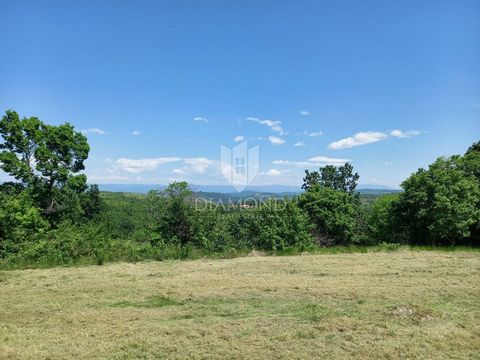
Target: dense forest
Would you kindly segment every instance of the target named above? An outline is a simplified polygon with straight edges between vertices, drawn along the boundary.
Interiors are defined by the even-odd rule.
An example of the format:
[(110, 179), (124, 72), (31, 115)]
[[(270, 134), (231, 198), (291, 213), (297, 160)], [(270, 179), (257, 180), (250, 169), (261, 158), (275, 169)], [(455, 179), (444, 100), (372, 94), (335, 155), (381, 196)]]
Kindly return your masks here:
[(59, 126), (49, 125), (34, 117), (22, 118), (14, 111), (7, 111), (0, 121), (0, 169), (16, 180), (0, 184), (0, 267), (28, 267), (86, 263), (101, 264), (106, 261), (136, 261), (144, 259), (157, 260), (209, 255), (233, 256), (253, 250), (284, 251), (291, 249), (302, 251), (328, 246), (395, 244), (442, 246), (466, 245), (480, 246), (480, 142), (473, 144), (465, 154), (439, 158), (426, 169), (420, 169), (402, 183), (403, 192), (376, 197), (374, 201), (362, 202), (356, 188), (359, 177), (350, 163), (337, 167), (328, 165), (316, 171), (306, 170), (301, 193), (293, 197), (265, 199), (253, 206), (241, 207), (226, 207), (210, 201), (198, 207), (198, 197), (186, 182), (173, 183), (163, 190), (152, 190), (146, 195), (101, 193), (96, 185), (89, 185), (83, 169), (90, 150), (86, 136), (67, 123)]

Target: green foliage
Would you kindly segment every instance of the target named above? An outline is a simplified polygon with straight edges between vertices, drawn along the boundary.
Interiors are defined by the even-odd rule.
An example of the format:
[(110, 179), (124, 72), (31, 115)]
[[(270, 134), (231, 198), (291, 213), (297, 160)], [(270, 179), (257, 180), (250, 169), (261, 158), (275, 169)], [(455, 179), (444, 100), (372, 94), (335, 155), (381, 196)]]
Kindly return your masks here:
[(150, 204), (144, 195), (116, 193), (101, 193), (102, 211), (95, 217), (95, 221), (102, 224), (106, 228), (109, 235), (114, 239), (133, 240), (139, 242), (149, 242), (153, 236), (152, 231), (154, 223), (153, 218), (156, 213), (152, 213)]
[(357, 197), (342, 191), (335, 190), (330, 188), (317, 185), (310, 188), (299, 197), (299, 205), (308, 215), (311, 221), (314, 225), (321, 244), (329, 245), (333, 243), (338, 244), (347, 244), (356, 240), (357, 236), (355, 231), (357, 226), (357, 214), (359, 210), (359, 202)]
[(57, 228), (44, 232), (41, 236), (25, 239), (19, 245), (19, 253), (10, 255), (7, 262), (23, 265), (48, 266), (88, 263), (102, 264), (108, 258), (112, 248), (112, 242), (105, 234), (101, 226), (90, 224), (73, 224), (69, 222), (62, 222)]
[(91, 185), (85, 191), (80, 194), (80, 200), (81, 206), (83, 213), (83, 218), (91, 219), (98, 214), (101, 213), (105, 205), (101, 197), (100, 191), (98, 185)]
[(234, 212), (224, 215), (226, 222), (226, 231), (232, 242), (234, 247), (241, 249), (251, 249), (254, 247), (255, 241), (259, 231), (258, 226), (258, 222), (254, 211), (247, 210), (247, 211)]
[(480, 141), (475, 143), (471, 146), (469, 148), (461, 160), (461, 166), (466, 174), (474, 176), (480, 183)]
[[(95, 188), (88, 189), (86, 176), (78, 173), (84, 169), (84, 162), (87, 158), (90, 150), (86, 137), (82, 134), (74, 131), (73, 126), (67, 123), (62, 125), (56, 126), (47, 125), (34, 117), (20, 119), (16, 112), (9, 110), (0, 121), (0, 133), (4, 141), (0, 145), (0, 169), (11, 175), (29, 189), (37, 207), (41, 208), (42, 212), (54, 225), (64, 218), (75, 220), (84, 216), (92, 216), (99, 210), (100, 204), (93, 204), (92, 200), (99, 200), (98, 196), (94, 196)], [(82, 199), (82, 195), (87, 189), (91, 193)], [(81, 205), (85, 205), (89, 209), (83, 209)]]
[(396, 240), (395, 228), (392, 225), (392, 204), (399, 198), (399, 194), (385, 194), (378, 198), (373, 203), (368, 209), (366, 214), (368, 227), (367, 232), (367, 239), (369, 244), (388, 243)]
[(339, 190), (352, 195), (355, 193), (357, 184), (359, 177), (358, 173), (353, 173), (353, 166), (349, 163), (345, 163), (345, 165), (337, 167), (332, 165), (326, 165), (325, 167), (321, 167), (317, 173), (317, 171), (309, 172), (309, 170), (305, 170), (305, 175), (303, 182), (302, 189), (308, 190), (308, 189), (317, 185), (335, 190)]
[(250, 235), (254, 240), (253, 246), (258, 249), (271, 250), (283, 250), (292, 247), (307, 248), (313, 244), (313, 239), (310, 232), (311, 228), (308, 221), (308, 217), (303, 212), (297, 205), (297, 199), (289, 199), (279, 200), (271, 199), (261, 206), (256, 215), (255, 234)]
[(16, 112), (9, 110), (6, 114), (0, 121), (0, 134), (3, 138), (3, 142), (0, 146), (0, 169), (8, 173), (18, 180), (25, 184), (31, 183), (35, 179), (34, 166), (35, 153), (39, 146), (42, 140), (42, 127), (45, 125), (37, 118), (33, 117), (20, 119)]
[(421, 169), (412, 175), (401, 186), (406, 190), (400, 196), (399, 200), (395, 202), (393, 210), (398, 230), (404, 233), (407, 241), (414, 244), (447, 245), (451, 244), (466, 243), (472, 234), (472, 229), (479, 226), (480, 218), (480, 184), (477, 178), (467, 173), (464, 166), (465, 160), (458, 156), (454, 156), (450, 158), (438, 158), (427, 170)]
[(9, 193), (5, 191), (0, 191), (0, 258), (4, 258), (10, 254), (17, 253), (21, 243), (28, 239), (34, 239), (45, 232), (48, 228), (48, 224), (42, 217), (38, 208), (33, 206), (32, 199), (28, 191), (24, 190), (19, 193)]
[(230, 257), (256, 249), (275, 254), (295, 254), (318, 245), (338, 245), (331, 250), (316, 248), (317, 252), (339, 252), (368, 251), (363, 245), (376, 245), (372, 251), (398, 250), (401, 244), (437, 245), (480, 244), (480, 143), (473, 144), (464, 155), (438, 159), (426, 170), (420, 169), (402, 184), (405, 192), (361, 200), (355, 190), (359, 176), (348, 163), (341, 167), (327, 166), (312, 172), (306, 171), (303, 187), (306, 191), (296, 198), (269, 199), (260, 205), (244, 208), (234, 204), (223, 208), (207, 201), (200, 201), (186, 182), (174, 182), (162, 191), (152, 191), (147, 195), (101, 193), (96, 185), (88, 186), (86, 176), (81, 174), (89, 149), (86, 138), (69, 124), (57, 126), (46, 125), (36, 118), (20, 118), (15, 112), (9, 110), (0, 122), (0, 133), (4, 141), (0, 144), (0, 167), (19, 182), (0, 184), (0, 262), (2, 267), (101, 264), (108, 261), (129, 261), (198, 258), (206, 256)]
[(17, 113), (13, 111), (7, 111), (5, 116), (0, 121), (0, 134), (3, 138), (3, 142), (0, 146), (0, 168), (25, 184), (32, 185), (39, 182), (50, 188), (56, 185), (60, 187), (67, 186), (76, 191), (83, 191), (87, 180), (84, 175), (74, 175), (84, 169), (84, 164), (90, 149), (85, 136), (79, 132), (75, 132), (73, 126), (67, 123), (59, 126), (47, 125), (34, 117), (20, 119)]
[(154, 241), (158, 243), (170, 242), (185, 245), (192, 242), (195, 236), (195, 226), (194, 209), (191, 203), (193, 193), (186, 182), (174, 182), (168, 186), (165, 190), (157, 191), (151, 191), (148, 195), (152, 213), (157, 218), (154, 227), (154, 232), (159, 236)]

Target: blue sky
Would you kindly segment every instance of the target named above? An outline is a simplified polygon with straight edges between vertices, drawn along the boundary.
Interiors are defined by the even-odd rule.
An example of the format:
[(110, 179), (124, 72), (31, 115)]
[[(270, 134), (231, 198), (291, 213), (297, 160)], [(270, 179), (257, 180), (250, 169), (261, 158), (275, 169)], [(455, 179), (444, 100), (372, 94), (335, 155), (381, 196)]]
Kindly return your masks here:
[(260, 145), (260, 172), (254, 184), (300, 184), (304, 169), (349, 160), (361, 175), (360, 183), (381, 184), (396, 187), (417, 168), (426, 166), (439, 156), (462, 153), (480, 137), (480, 2), (476, 1), (188, 1), (46, 1), (0, 0), (2, 19), (0, 69), (0, 111), (12, 108), (24, 116), (37, 116), (45, 122), (56, 124), (68, 121), (87, 133), (92, 148), (86, 172), (92, 183), (166, 183), (173, 180), (186, 180), (196, 184), (226, 184), (219, 171), (220, 145), (232, 147), (241, 135), (251, 146)]

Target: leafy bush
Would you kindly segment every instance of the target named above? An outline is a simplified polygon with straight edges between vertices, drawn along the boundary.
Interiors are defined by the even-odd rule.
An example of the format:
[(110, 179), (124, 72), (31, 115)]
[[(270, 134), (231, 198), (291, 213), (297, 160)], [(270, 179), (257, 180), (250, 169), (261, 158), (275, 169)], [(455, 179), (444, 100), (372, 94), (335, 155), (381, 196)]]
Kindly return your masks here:
[(152, 213), (156, 218), (154, 219), (153, 230), (157, 237), (152, 240), (155, 245), (170, 243), (182, 245), (186, 245), (193, 242), (194, 238), (197, 234), (195, 232), (195, 211), (191, 203), (192, 199), (192, 192), (186, 182), (174, 182), (168, 186), (165, 190), (159, 191), (151, 191), (148, 195), (150, 203), (152, 207)]
[(40, 236), (36, 236), (33, 240), (25, 241), (20, 244), (20, 250), (18, 254), (14, 256), (10, 255), (10, 262), (25, 264), (34, 264), (38, 266), (46, 266), (76, 264), (84, 262), (102, 264), (109, 256), (109, 252), (112, 246), (111, 240), (105, 234), (100, 227), (94, 225), (88, 224), (81, 225), (64, 222), (54, 229), (44, 233)]
[(36, 238), (47, 230), (48, 224), (42, 217), (38, 208), (33, 206), (32, 199), (28, 191), (22, 191), (18, 194), (5, 192), (0, 192), (0, 258), (4, 258), (10, 254), (18, 252), (21, 243), (28, 239)]
[(368, 244), (375, 244), (393, 242), (398, 238), (396, 231), (392, 223), (392, 207), (395, 201), (399, 198), (399, 194), (385, 194), (376, 199), (369, 207), (366, 213), (366, 221), (368, 225), (366, 237), (369, 241)]
[(420, 169), (402, 184), (404, 191), (393, 205), (394, 225), (398, 226), (398, 231), (404, 233), (407, 241), (412, 244), (443, 245), (461, 244), (469, 241), (472, 234), (472, 229), (480, 224), (480, 182), (472, 175), (468, 175), (462, 167), (462, 159), (458, 155), (450, 158), (439, 158), (426, 170)]
[(308, 221), (306, 214), (298, 207), (296, 199), (286, 199), (282, 200), (270, 199), (260, 207), (256, 215), (256, 223), (254, 227), (256, 231), (256, 235), (250, 234), (254, 240), (253, 245), (255, 248), (267, 250), (283, 250), (292, 247), (305, 248), (313, 245), (313, 238), (310, 232), (311, 228)]
[(255, 239), (259, 232), (259, 228), (257, 219), (253, 211), (248, 210), (246, 211), (235, 212), (224, 215), (226, 222), (226, 231), (232, 243), (232, 246), (238, 249), (253, 249), (255, 245)]
[(308, 215), (312, 224), (314, 224), (316, 231), (320, 238), (320, 243), (325, 245), (336, 244), (347, 244), (351, 243), (357, 239), (357, 235), (356, 231), (357, 225), (357, 216), (359, 209), (359, 202), (357, 197), (353, 196), (348, 193), (317, 185), (311, 187), (299, 197), (299, 205)]

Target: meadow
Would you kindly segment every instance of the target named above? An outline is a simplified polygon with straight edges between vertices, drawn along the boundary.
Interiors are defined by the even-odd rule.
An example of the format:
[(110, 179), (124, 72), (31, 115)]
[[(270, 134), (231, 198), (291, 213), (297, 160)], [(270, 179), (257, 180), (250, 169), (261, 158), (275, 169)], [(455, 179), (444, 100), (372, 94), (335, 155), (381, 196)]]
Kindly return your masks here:
[(314, 358), (337, 359), (480, 359), (480, 253), (476, 251), (398, 251), (341, 254), (317, 254), (289, 256), (267, 256), (255, 251), (250, 256), (232, 259), (207, 259), (180, 261), (118, 263), (101, 266), (69, 267), (6, 271), (0, 272), (0, 359), (89, 359), (93, 358), (132, 359), (184, 358), (201, 359), (231, 358), (240, 359), (297, 359)]

